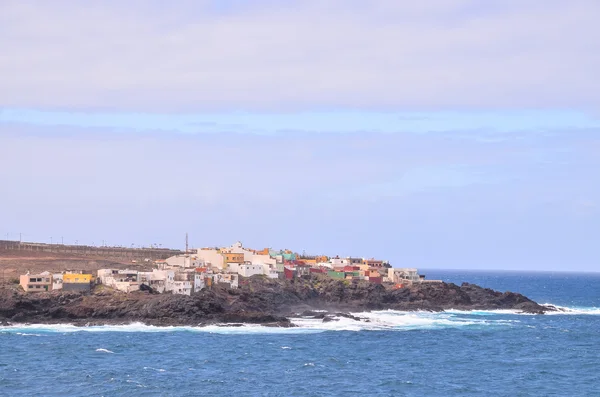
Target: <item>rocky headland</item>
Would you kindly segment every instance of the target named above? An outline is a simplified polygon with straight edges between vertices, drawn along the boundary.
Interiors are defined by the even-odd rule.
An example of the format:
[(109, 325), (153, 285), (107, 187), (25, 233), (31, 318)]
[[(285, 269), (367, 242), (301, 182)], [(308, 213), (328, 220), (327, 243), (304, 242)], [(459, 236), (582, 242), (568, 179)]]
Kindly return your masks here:
[(27, 323), (64, 323), (84, 325), (124, 324), (139, 322), (150, 325), (171, 326), (179, 325), (198, 326), (227, 323), (247, 323), (286, 327), (293, 326), (289, 318), (297, 316), (310, 316), (328, 321), (332, 319), (328, 313), (355, 317), (347, 313), (388, 309), (406, 311), (441, 311), (450, 309), (465, 310), (488, 310), (509, 309), (527, 313), (542, 314), (557, 309), (540, 305), (519, 293), (495, 291), (467, 283), (459, 286), (451, 283), (426, 283), (398, 289), (387, 288), (383, 285), (328, 279), (296, 280), (292, 281), (272, 280), (254, 276), (239, 288), (234, 290), (219, 286), (203, 290), (190, 296), (154, 293), (150, 290), (126, 294), (99, 286), (89, 293), (62, 292), (24, 293), (15, 286), (0, 288), (0, 324)]

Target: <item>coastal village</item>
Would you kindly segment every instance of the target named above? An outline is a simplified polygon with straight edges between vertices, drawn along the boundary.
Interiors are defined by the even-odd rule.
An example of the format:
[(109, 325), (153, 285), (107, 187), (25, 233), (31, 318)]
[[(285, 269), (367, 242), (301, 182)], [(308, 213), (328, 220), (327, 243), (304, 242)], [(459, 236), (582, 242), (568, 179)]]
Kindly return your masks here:
[(301, 255), (289, 250), (275, 250), (268, 248), (257, 250), (244, 247), (240, 241), (228, 247), (187, 250), (183, 254), (175, 255), (163, 260), (145, 260), (152, 268), (146, 271), (108, 268), (98, 270), (96, 275), (80, 271), (54, 272), (46, 271), (36, 274), (25, 274), (20, 276), (20, 284), (25, 292), (36, 292), (60, 290), (69, 291), (89, 291), (99, 285), (127, 293), (141, 290), (186, 295), (217, 285), (223, 285), (229, 288), (239, 288), (247, 278), (254, 276), (285, 280), (304, 279), (315, 277), (328, 277), (334, 279), (384, 284), (392, 288), (403, 288), (414, 283), (436, 283), (440, 280), (427, 280), (414, 268), (394, 268), (386, 261), (371, 258), (314, 256)]

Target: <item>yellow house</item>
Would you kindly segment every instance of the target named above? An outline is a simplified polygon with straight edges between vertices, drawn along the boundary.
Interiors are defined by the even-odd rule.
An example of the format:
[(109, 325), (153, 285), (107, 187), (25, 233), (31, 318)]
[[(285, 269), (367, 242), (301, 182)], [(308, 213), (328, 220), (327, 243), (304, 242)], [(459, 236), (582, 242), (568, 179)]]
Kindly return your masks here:
[(303, 262), (308, 265), (316, 265), (317, 262), (316, 259), (306, 259), (300, 258), (299, 260)]
[(91, 283), (93, 280), (93, 275), (91, 274), (76, 274), (68, 273), (63, 275), (63, 283)]
[(370, 270), (370, 266), (367, 264), (363, 264), (359, 265), (360, 270), (363, 271), (368, 271)]
[(71, 273), (63, 274), (63, 291), (90, 291), (94, 278), (92, 274), (83, 274)]

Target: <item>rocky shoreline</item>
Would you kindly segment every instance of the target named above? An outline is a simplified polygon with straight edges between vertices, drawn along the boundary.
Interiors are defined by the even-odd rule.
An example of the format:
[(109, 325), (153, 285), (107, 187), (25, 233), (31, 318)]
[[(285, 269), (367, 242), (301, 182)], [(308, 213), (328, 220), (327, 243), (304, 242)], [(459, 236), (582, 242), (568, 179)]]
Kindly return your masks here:
[(287, 327), (294, 326), (289, 318), (300, 317), (320, 318), (324, 321), (333, 321), (336, 315), (361, 320), (349, 313), (388, 309), (405, 311), (479, 310), (494, 310), (505, 309), (534, 314), (543, 314), (557, 309), (549, 306), (542, 306), (519, 293), (495, 291), (467, 283), (458, 286), (450, 283), (417, 284), (408, 288), (395, 289), (365, 282), (349, 282), (341, 280), (323, 279), (284, 281), (253, 277), (239, 289), (233, 290), (217, 286), (189, 296), (166, 294), (156, 294), (151, 291), (143, 291), (127, 294), (100, 287), (89, 293), (60, 292), (24, 293), (15, 287), (0, 289), (0, 324), (6, 325), (21, 323), (42, 324), (105, 325), (129, 324), (136, 322), (158, 326), (199, 326), (225, 324), (258, 324), (266, 326)]

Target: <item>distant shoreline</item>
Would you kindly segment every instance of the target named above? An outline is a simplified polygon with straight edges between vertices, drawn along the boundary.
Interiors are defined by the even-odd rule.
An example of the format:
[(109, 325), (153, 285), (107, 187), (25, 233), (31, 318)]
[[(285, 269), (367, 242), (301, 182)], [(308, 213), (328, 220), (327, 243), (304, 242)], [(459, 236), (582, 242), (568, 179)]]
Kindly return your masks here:
[[(93, 325), (120, 325), (137, 322), (158, 326), (191, 326), (214, 325), (226, 323), (257, 324), (271, 326), (292, 327), (291, 318), (300, 314), (322, 310), (340, 315), (378, 310), (421, 311), (439, 312), (446, 310), (503, 310), (507, 309), (534, 314), (543, 314), (557, 309), (541, 305), (518, 293), (508, 292), (503, 293), (466, 283), (459, 286), (449, 283), (420, 284), (400, 289), (390, 289), (381, 285), (364, 282), (345, 283), (338, 280), (323, 279), (318, 281), (308, 280), (287, 281), (283, 280), (271, 280), (255, 276), (248, 279), (248, 283), (238, 289), (219, 287), (202, 290), (190, 296), (143, 292), (125, 293), (104, 289), (90, 293), (58, 292), (22, 293), (15, 287), (0, 287), (0, 323), (29, 323)], [(328, 314), (311, 314), (327, 321)]]

